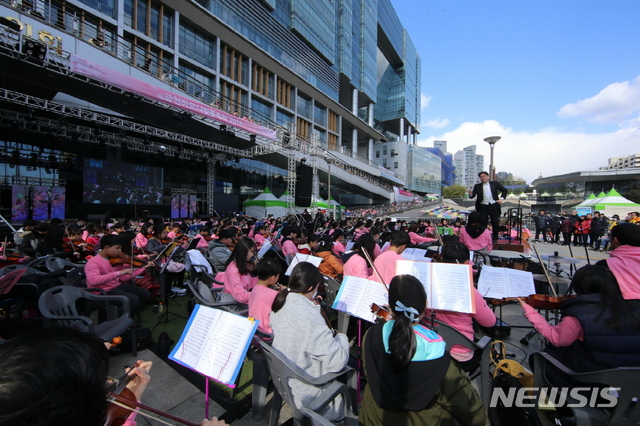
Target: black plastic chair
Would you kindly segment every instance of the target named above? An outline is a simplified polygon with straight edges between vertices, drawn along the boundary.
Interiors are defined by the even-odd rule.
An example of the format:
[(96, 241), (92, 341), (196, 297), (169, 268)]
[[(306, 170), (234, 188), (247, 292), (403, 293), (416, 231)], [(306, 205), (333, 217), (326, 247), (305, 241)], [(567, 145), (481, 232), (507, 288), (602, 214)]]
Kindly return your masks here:
[[(439, 334), (444, 340), (446, 344), (446, 349), (450, 351), (453, 345), (461, 345), (474, 351), (481, 350), (482, 354), (479, 367), (480, 369), (480, 392), (482, 401), (485, 407), (489, 407), (490, 395), (490, 370), (491, 361), (490, 356), (491, 342), (491, 338), (487, 336), (482, 337), (477, 343), (471, 340), (454, 328), (438, 320), (434, 320), (434, 325), (433, 330)], [(426, 320), (429, 324), (432, 321)]]
[[(340, 288), (340, 284), (336, 280), (329, 276), (323, 275), (323, 282), (325, 290), (325, 301), (328, 307), (331, 308), (336, 298)], [(338, 316), (338, 331), (341, 333), (346, 334), (349, 325), (350, 315), (347, 313), (339, 311), (336, 311)]]
[[(573, 381), (590, 385), (599, 384), (609, 387), (617, 388), (618, 395), (615, 407), (611, 408), (583, 407), (570, 407), (575, 416), (568, 421), (580, 426), (617, 426), (636, 425), (640, 424), (640, 377), (640, 367), (625, 367), (591, 372), (579, 373), (574, 372), (546, 352), (533, 353), (534, 385), (538, 389), (551, 386), (552, 381), (548, 379), (550, 375), (557, 375), (559, 371)], [(583, 405), (571, 397), (569, 392), (567, 396), (567, 404)], [(540, 391), (536, 390), (536, 404), (538, 404)], [(550, 365), (555, 367), (552, 372), (549, 368)]]
[[(40, 296), (38, 304), (45, 326), (64, 326), (73, 327), (96, 335), (106, 342), (110, 342), (115, 337), (121, 336), (130, 329), (132, 345), (132, 355), (137, 357), (136, 338), (136, 329), (134, 321), (129, 316), (129, 301), (126, 297), (118, 295), (96, 295), (76, 287), (70, 286), (61, 286), (48, 289)], [(86, 307), (96, 305), (106, 310), (106, 320), (97, 324), (90, 319)], [(85, 312), (81, 312), (83, 306)]]
[(195, 283), (189, 280), (185, 282), (196, 300), (197, 303), (210, 307), (220, 309), (238, 314), (239, 315), (248, 315), (248, 309), (247, 305), (236, 301), (230, 294), (223, 293), (223, 288), (217, 288), (213, 289), (204, 282), (199, 279), (197, 279)]

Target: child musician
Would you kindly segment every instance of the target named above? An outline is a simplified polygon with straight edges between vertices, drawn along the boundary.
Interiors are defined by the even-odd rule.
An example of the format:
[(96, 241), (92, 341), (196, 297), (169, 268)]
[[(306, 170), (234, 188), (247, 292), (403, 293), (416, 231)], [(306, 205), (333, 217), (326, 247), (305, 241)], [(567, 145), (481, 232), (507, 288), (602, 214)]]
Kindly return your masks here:
[(260, 332), (271, 335), (272, 331), (270, 324), (270, 317), (271, 307), (280, 287), (277, 283), (282, 269), (280, 263), (272, 258), (264, 258), (257, 264), (256, 271), (259, 280), (256, 285), (249, 294), (248, 304), (249, 310), (249, 317), (257, 319), (260, 321), (258, 329)]
[(105, 290), (108, 295), (122, 295), (129, 299), (130, 311), (130, 316), (132, 317), (141, 310), (144, 305), (150, 298), (150, 294), (148, 290), (131, 285), (125, 283), (142, 272), (145, 268), (156, 266), (153, 262), (149, 262), (142, 268), (134, 270), (131, 268), (125, 268), (124, 265), (114, 266), (110, 263), (110, 258), (116, 258), (121, 256), (122, 245), (118, 237), (110, 234), (102, 237), (100, 241), (102, 249), (98, 254), (90, 259), (85, 266), (85, 272), (87, 279), (87, 286), (90, 288), (99, 288)]

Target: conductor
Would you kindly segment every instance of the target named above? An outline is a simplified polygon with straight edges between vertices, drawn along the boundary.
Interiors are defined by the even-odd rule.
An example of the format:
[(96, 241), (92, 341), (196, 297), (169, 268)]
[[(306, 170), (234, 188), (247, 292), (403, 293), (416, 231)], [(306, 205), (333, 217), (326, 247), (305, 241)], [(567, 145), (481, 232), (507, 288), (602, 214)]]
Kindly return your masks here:
[(499, 221), (501, 213), (501, 205), (507, 195), (507, 189), (497, 181), (489, 181), (489, 174), (485, 171), (481, 171), (478, 175), (482, 183), (474, 185), (473, 190), (468, 192), (471, 199), (477, 196), (476, 203), (476, 209), (480, 214), (485, 223), (488, 224), (487, 218), (490, 218), (492, 227), (492, 238), (495, 243), (498, 238), (498, 233)]

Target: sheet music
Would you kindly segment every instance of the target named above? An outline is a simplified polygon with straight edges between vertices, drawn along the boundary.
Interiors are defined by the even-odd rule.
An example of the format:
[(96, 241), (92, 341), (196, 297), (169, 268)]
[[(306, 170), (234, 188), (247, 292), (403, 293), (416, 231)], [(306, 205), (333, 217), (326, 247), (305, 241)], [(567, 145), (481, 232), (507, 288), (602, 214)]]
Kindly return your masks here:
[(349, 241), (346, 243), (345, 250), (346, 252), (351, 251), (355, 243), (354, 241)]
[(383, 284), (360, 277), (350, 276), (345, 276), (333, 306), (334, 309), (341, 311), (370, 322), (375, 322), (375, 317), (370, 308), (372, 303), (382, 306), (388, 304), (388, 293)]
[(221, 311), (213, 309), (206, 309), (198, 312), (191, 324), (189, 328), (189, 334), (185, 336), (182, 342), (175, 351), (175, 358), (183, 363), (194, 366), (197, 365), (203, 349), (213, 329), (216, 322), (220, 318)]
[(244, 317), (227, 312), (197, 304), (178, 343), (170, 355), (169, 358), (186, 366), (202, 374), (228, 385), (233, 385), (238, 373), (251, 339), (260, 321), (251, 321)]
[(431, 261), (431, 258), (425, 257), (427, 250), (423, 249), (413, 248), (405, 249), (401, 255), (405, 260), (422, 261)]
[(507, 284), (506, 277), (502, 270), (506, 268), (493, 267), (485, 265), (481, 269), (478, 285), (478, 290), (483, 297), (488, 298), (504, 298), (507, 293)]
[(474, 301), (471, 289), (472, 283), (472, 277), (469, 265), (460, 264), (432, 263), (431, 288), (431, 294), (426, 305), (431, 308), (466, 313), (475, 313)]
[(215, 326), (215, 338), (209, 339), (195, 368), (205, 375), (224, 383), (230, 383), (237, 364), (241, 361), (240, 357), (244, 357), (244, 353), (242, 350), (249, 337), (251, 329), (247, 327), (247, 319), (236, 315), (222, 316)]
[(290, 276), (293, 269), (298, 263), (303, 262), (307, 262), (311, 263), (317, 267), (319, 266), (322, 261), (321, 257), (314, 256), (297, 253), (291, 262), (285, 273), (286, 276)]
[(272, 246), (271, 242), (269, 240), (265, 240), (262, 246), (258, 252), (257, 256), (260, 260), (263, 257)]
[(478, 283), (478, 290), (485, 298), (495, 298), (499, 299), (509, 297), (525, 297), (535, 293), (535, 286), (533, 282), (533, 277), (531, 272), (512, 269), (508, 268), (492, 267), (484, 265)]
[(401, 260), (396, 262), (396, 275), (409, 274), (418, 278), (423, 285), (427, 296), (427, 306), (431, 308), (467, 313), (475, 313), (475, 307), (472, 289), (472, 278), (469, 265), (464, 265), (440, 263), (431, 263), (420, 261)]
[(387, 250), (390, 246), (390, 241), (388, 241), (382, 246), (381, 251), (383, 252)]

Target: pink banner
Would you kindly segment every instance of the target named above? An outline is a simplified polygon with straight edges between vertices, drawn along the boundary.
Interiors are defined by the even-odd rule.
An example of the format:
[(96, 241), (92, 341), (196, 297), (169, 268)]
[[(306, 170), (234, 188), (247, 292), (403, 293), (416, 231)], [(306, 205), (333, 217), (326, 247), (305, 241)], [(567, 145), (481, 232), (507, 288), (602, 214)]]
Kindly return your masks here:
[(174, 106), (190, 112), (240, 129), (269, 139), (276, 140), (276, 135), (275, 131), (235, 116), (205, 104), (171, 92), (108, 68), (99, 64), (71, 54), (71, 71), (87, 76), (148, 98)]

